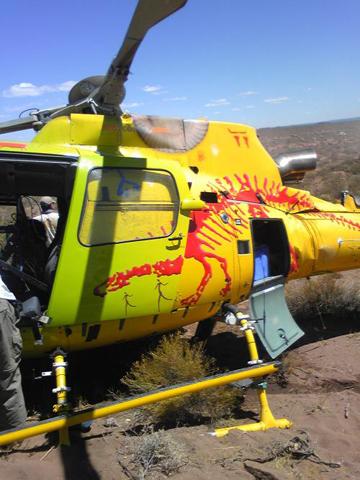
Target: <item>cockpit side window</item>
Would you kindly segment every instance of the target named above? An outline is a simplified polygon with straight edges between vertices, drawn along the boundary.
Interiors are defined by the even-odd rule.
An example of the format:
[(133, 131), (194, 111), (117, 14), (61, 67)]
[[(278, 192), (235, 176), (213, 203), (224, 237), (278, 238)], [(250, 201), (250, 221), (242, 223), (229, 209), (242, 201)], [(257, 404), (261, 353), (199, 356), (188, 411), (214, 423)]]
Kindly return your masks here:
[(79, 241), (86, 246), (126, 242), (171, 236), (176, 226), (179, 207), (179, 197), (174, 179), (168, 171), (156, 170), (106, 167), (93, 169), (89, 174), (83, 212), (79, 232)]

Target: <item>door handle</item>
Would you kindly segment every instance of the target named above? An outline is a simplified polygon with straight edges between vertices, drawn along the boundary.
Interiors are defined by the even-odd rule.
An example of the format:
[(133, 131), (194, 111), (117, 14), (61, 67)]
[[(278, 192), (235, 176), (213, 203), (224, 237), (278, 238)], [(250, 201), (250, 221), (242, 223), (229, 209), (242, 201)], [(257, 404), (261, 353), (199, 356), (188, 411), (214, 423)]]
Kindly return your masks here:
[(178, 236), (174, 237), (172, 237), (168, 238), (168, 241), (179, 241), (179, 242), (183, 239), (183, 235), (181, 232)]

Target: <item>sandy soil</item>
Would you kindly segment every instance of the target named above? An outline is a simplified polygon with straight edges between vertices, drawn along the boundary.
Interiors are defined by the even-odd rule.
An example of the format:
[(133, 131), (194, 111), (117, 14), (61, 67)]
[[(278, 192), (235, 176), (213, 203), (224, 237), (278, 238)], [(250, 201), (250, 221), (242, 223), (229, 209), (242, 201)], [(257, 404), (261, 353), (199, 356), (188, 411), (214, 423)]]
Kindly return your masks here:
[[(359, 359), (360, 333), (354, 333), (301, 346), (290, 352), (284, 361), (287, 386), (282, 388), (274, 382), (269, 388), (269, 400), (275, 416), (290, 418), (294, 424), (290, 430), (271, 430), (251, 434), (233, 430), (228, 436), (218, 439), (208, 434), (214, 429), (209, 425), (174, 429), (159, 433), (171, 438), (182, 452), (185, 464), (171, 477), (178, 480), (239, 479), (360, 479), (359, 453), (360, 449), (360, 364)], [(43, 478), (60, 479), (95, 479), (114, 480), (142, 478), (140, 466), (133, 462), (133, 453), (147, 435), (135, 435), (129, 427), (132, 415), (122, 414), (113, 419), (97, 421), (88, 434), (73, 433), (72, 447), (54, 447), (51, 439), (40, 437), (27, 440), (20, 445), (2, 453), (0, 463), (0, 479), (19, 480)], [(250, 389), (242, 408), (248, 418), (243, 420), (229, 420), (228, 424), (252, 422), (257, 412), (257, 401), (255, 392)], [(159, 479), (166, 477), (163, 473), (150, 469), (146, 478)], [(173, 454), (175, 458), (177, 447), (173, 446)], [(214, 338), (221, 336), (225, 333), (219, 332)], [(300, 454), (305, 449), (306, 455)], [(288, 445), (287, 451), (282, 451)]]

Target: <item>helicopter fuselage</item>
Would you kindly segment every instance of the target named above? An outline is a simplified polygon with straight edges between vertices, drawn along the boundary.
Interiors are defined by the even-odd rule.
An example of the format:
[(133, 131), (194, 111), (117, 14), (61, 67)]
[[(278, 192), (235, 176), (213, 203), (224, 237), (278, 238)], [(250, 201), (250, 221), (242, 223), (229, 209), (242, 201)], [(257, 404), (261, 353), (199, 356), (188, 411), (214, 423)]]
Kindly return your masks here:
[(215, 315), (225, 302), (237, 303), (248, 298), (257, 275), (255, 263), (258, 253), (266, 252), (265, 276), (282, 275), (290, 280), (323, 273), (360, 267), (360, 211), (350, 199), (344, 204), (333, 204), (314, 197), (307, 192), (284, 185), (277, 165), (261, 144), (254, 129), (244, 125), (201, 120), (192, 121), (123, 115), (121, 119), (79, 114), (53, 119), (24, 148), (4, 146), (0, 150), (2, 156), (9, 154), (6, 164), (36, 161), (47, 173), (38, 189), (16, 179), (20, 174), (15, 168), (15, 186), (5, 185), (13, 196), (55, 194), (50, 182), (54, 168), (53, 184), (64, 183), (57, 196), (66, 205), (60, 213), (63, 226), (49, 250), (44, 271), (51, 269), (48, 299), (45, 306), (49, 322), (40, 329), (44, 343), (35, 345), (31, 327), (22, 328), (25, 355), (41, 355), (59, 346), (68, 351), (89, 348), (126, 341), (177, 328)]

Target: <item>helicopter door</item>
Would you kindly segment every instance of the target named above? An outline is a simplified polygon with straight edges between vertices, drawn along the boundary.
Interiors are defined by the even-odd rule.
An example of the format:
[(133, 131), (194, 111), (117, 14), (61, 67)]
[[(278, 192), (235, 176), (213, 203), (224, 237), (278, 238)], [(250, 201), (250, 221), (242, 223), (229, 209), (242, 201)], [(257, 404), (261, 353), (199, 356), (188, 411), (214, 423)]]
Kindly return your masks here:
[(105, 158), (103, 165), (85, 169), (86, 162), (79, 166), (61, 254), (48, 311), (54, 323), (69, 324), (76, 322), (94, 322), (152, 315), (170, 312), (174, 306), (182, 266), (189, 221), (189, 216), (180, 210), (180, 200), (189, 195), (188, 185), (180, 166), (174, 162), (165, 162), (158, 160), (116, 158)]
[(265, 278), (281, 275), (286, 276), (289, 271), (290, 264), (289, 245), (285, 227), (282, 219), (252, 219), (251, 224), (253, 242), (254, 262), (254, 274), (253, 283), (255, 284)]
[(252, 289), (249, 301), (251, 318), (255, 323), (255, 328), (258, 335), (269, 355), (274, 359), (296, 341), (304, 335), (303, 331), (298, 327), (287, 306), (284, 289), (285, 277), (289, 270), (289, 246), (285, 227), (281, 219), (252, 219), (252, 225), (254, 260), (254, 275)]

